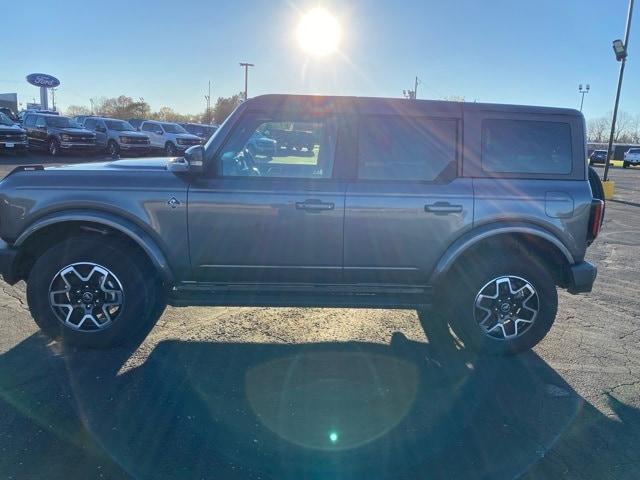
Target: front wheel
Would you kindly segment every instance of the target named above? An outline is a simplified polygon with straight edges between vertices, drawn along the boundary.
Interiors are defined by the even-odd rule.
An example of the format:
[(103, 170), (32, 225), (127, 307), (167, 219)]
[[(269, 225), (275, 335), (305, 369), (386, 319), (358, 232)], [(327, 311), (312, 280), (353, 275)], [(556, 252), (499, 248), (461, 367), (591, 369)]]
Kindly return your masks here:
[(448, 295), (450, 325), (467, 347), (491, 354), (513, 354), (530, 349), (542, 340), (553, 324), (557, 311), (558, 298), (554, 280), (537, 259), (529, 256), (524, 252), (498, 252), (503, 259), (482, 260), (474, 259), (464, 265), (458, 265), (452, 277)]
[(118, 156), (119, 152), (119, 147), (117, 143), (115, 141), (111, 140), (112, 141), (109, 141), (107, 149), (110, 156), (114, 157)]
[(59, 155), (60, 151), (60, 144), (58, 140), (54, 138), (53, 138), (49, 140), (48, 147), (48, 152), (50, 155), (55, 157)]
[(624, 161), (623, 164), (623, 168), (629, 168), (630, 164), (629, 162)]
[(27, 299), (33, 318), (40, 328), (50, 337), (67, 343), (86, 347), (99, 348), (142, 340), (163, 310), (161, 290), (155, 276), (140, 254), (131, 252), (127, 245), (116, 240), (74, 237), (52, 247), (39, 257), (31, 269), (27, 286)]
[(175, 145), (171, 142), (167, 142), (165, 146), (165, 152), (166, 156), (173, 157), (177, 155), (177, 149)]

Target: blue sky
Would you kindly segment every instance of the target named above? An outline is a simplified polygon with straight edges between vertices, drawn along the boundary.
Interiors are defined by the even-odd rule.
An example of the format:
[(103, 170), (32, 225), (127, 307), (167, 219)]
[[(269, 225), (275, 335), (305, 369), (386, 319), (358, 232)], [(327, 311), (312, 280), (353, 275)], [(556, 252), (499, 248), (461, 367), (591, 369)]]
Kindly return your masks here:
[[(584, 110), (586, 117), (604, 116), (611, 110), (618, 72), (610, 41), (623, 37), (627, 0), (399, 0), (305, 1), (285, 0), (181, 1), (155, 0), (94, 2), (70, 0), (56, 2), (33, 0), (3, 4), (3, 45), (0, 49), (0, 92), (18, 92), (20, 103), (29, 101), (39, 93), (23, 79), (30, 72), (55, 74), (62, 83), (55, 99), (61, 108), (74, 104), (89, 105), (89, 98), (124, 94), (145, 99), (155, 109), (167, 105), (182, 113), (202, 112), (208, 79), (212, 82), (212, 98), (230, 95), (243, 89), (243, 72), (237, 62), (248, 61), (257, 64), (250, 72), (249, 96), (265, 93), (311, 93), (400, 97), (403, 89), (412, 88), (416, 73), (423, 81), (418, 90), (418, 98), (462, 96), (471, 101), (579, 107), (578, 83), (591, 83)], [(320, 4), (339, 18), (344, 36), (339, 54), (318, 59), (305, 56), (296, 43), (295, 29), (301, 13)], [(621, 106), (622, 110), (640, 114), (640, 12), (635, 12)]]

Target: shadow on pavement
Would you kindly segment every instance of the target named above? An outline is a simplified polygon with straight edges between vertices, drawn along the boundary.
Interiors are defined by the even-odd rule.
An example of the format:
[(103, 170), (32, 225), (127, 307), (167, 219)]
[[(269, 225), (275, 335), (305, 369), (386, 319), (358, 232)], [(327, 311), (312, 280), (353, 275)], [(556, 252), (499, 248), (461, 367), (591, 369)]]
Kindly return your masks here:
[(429, 343), (413, 342), (397, 332), (389, 345), (356, 342), (303, 344), (206, 343), (171, 341), (159, 343), (140, 367), (121, 369), (133, 352), (129, 350), (59, 352), (36, 334), (0, 357), (0, 476), (4, 478), (276, 478), (280, 479), (473, 478), (637, 478), (640, 474), (636, 447), (640, 438), (640, 412), (610, 398), (611, 406), (620, 419), (607, 418), (578, 395), (534, 352), (511, 358), (481, 358), (461, 348), (448, 332), (427, 327)]

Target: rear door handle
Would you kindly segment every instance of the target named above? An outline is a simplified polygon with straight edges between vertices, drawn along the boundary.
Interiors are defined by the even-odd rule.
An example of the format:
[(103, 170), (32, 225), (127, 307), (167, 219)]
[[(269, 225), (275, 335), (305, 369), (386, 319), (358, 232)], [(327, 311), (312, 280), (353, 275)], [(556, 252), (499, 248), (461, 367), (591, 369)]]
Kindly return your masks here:
[(464, 210), (462, 205), (455, 205), (448, 202), (437, 202), (433, 204), (429, 204), (425, 205), (425, 212), (432, 213), (438, 215), (444, 215), (454, 213), (460, 213)]
[(312, 212), (316, 212), (323, 211), (332, 210), (335, 208), (335, 204), (332, 202), (323, 202), (319, 200), (314, 199), (310, 199), (303, 202), (295, 202), (296, 209)]

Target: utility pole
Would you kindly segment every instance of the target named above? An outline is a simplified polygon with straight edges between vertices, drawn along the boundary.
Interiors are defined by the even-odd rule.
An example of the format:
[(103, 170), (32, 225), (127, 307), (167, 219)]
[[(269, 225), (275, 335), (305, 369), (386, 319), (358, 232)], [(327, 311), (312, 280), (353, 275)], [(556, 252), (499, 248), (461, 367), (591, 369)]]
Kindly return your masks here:
[(240, 62), (240, 66), (244, 68), (245, 72), (244, 83), (244, 100), (246, 101), (248, 98), (248, 71), (249, 67), (252, 67), (256, 65), (249, 63)]
[(422, 83), (422, 82), (416, 75), (415, 80), (413, 96), (414, 99), (417, 99), (417, 91), (418, 85)]
[(582, 112), (583, 107), (584, 99), (585, 94), (589, 93), (590, 89), (590, 85), (588, 84), (586, 84), (586, 88), (583, 88), (583, 86), (581, 83), (578, 90), (582, 97), (581, 100), (580, 108), (580, 112)]
[(52, 107), (52, 110), (55, 111), (56, 111), (55, 100), (55, 88), (51, 88)]
[(204, 96), (206, 100), (206, 112), (207, 124), (211, 124), (210, 104), (210, 97), (211, 99), (210, 92), (211, 83), (209, 80), (208, 85), (208, 95)]
[(610, 135), (607, 153), (607, 160), (605, 164), (605, 168), (603, 178), (604, 182), (608, 180), (609, 165), (612, 159), (613, 153), (613, 142), (615, 131), (616, 121), (623, 78), (626, 60), (628, 53), (628, 46), (631, 22), (633, 10), (634, 0), (629, 0), (629, 4), (627, 18), (624, 43), (620, 40), (615, 40), (613, 43), (613, 48), (616, 55), (616, 59), (621, 62), (613, 115)]

